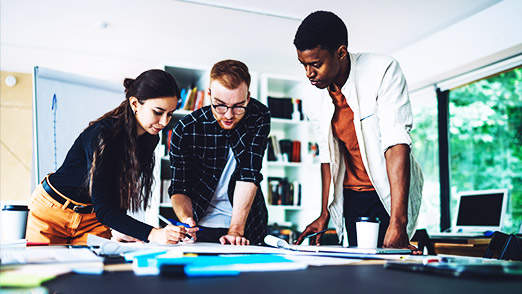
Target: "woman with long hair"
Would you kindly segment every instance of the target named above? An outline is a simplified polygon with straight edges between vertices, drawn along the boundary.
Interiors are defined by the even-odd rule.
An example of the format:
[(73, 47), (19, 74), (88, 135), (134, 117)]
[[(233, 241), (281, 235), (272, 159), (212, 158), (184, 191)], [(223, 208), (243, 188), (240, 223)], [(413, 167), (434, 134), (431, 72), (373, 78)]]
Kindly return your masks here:
[(126, 99), (117, 107), (91, 123), (78, 137), (69, 151), (62, 165), (56, 172), (46, 176), (32, 194), (27, 229), (27, 240), (31, 242), (43, 242), (51, 244), (85, 244), (89, 233), (110, 239), (112, 229), (121, 233), (129, 240), (149, 241), (163, 244), (176, 243), (185, 237), (186, 231), (184, 227), (169, 225), (163, 229), (154, 228), (127, 215), (127, 211), (136, 211), (141, 207), (147, 207), (151, 197), (151, 187), (153, 183), (154, 151), (159, 141), (158, 133), (168, 124), (179, 100), (180, 94), (176, 81), (170, 74), (162, 70), (148, 70), (139, 75), (136, 79), (124, 79)]

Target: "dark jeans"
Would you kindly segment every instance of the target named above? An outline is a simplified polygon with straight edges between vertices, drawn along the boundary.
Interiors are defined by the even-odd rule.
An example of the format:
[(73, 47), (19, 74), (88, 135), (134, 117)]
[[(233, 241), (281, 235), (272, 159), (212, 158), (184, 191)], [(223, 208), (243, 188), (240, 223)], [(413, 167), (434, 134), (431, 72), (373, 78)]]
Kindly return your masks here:
[(220, 243), (219, 239), (228, 233), (228, 228), (212, 228), (199, 226), (202, 230), (196, 232), (197, 241), (200, 242), (205, 242)]
[(386, 231), (389, 225), (390, 217), (384, 207), (378, 195), (375, 191), (362, 192), (344, 189), (343, 193), (344, 197), (344, 209), (343, 213), (345, 220), (349, 244), (351, 246), (357, 246), (357, 240), (355, 220), (359, 217), (378, 217), (380, 220), (378, 247), (382, 247)]

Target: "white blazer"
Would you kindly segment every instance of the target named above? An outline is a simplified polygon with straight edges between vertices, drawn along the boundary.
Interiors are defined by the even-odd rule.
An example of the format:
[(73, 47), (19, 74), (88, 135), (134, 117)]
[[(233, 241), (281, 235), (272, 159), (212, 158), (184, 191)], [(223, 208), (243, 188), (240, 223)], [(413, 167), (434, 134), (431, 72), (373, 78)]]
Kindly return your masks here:
[[(356, 134), (363, 162), (369, 177), (389, 215), (391, 208), (390, 184), (388, 179), (384, 154), (387, 149), (398, 144), (406, 144), (412, 147), (409, 131), (411, 130), (413, 118), (406, 82), (398, 63), (390, 57), (367, 53), (354, 54), (350, 53), (351, 67), (349, 76), (347, 81), (341, 90), (354, 114), (354, 122)], [(333, 136), (331, 122), (335, 107), (326, 89), (321, 90), (309, 85), (305, 92), (304, 110), (312, 125), (315, 137), (319, 146), (321, 163), (330, 163), (331, 181), (328, 207), (332, 221), (339, 236), (339, 240), (343, 240), (344, 225), (343, 210), (343, 182), (346, 169), (341, 150), (339, 141)], [(411, 239), (414, 232), (420, 207), (422, 195), (423, 177), (421, 168), (410, 153), (411, 161), (411, 172), (408, 207), (408, 220), (407, 231)]]

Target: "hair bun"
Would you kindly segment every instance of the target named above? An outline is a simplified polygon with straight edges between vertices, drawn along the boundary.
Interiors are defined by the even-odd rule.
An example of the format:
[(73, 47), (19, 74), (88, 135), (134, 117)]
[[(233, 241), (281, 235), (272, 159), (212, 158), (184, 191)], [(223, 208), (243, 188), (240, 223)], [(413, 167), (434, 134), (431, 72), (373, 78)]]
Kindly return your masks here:
[(123, 84), (125, 88), (126, 91), (131, 87), (135, 80), (136, 79), (129, 78), (125, 78), (123, 82)]

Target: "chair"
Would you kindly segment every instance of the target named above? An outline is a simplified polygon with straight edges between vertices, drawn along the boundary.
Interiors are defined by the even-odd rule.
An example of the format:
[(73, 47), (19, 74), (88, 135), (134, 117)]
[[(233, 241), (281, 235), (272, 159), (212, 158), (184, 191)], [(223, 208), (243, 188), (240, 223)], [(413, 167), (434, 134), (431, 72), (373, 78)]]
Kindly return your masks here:
[(504, 246), (509, 235), (506, 234), (498, 231), (494, 232), (483, 257), (486, 258), (498, 258), (502, 249)]
[(428, 234), (426, 229), (417, 229), (412, 239), (412, 241), (414, 241), (418, 242), (418, 246), (417, 246), (420, 251), (424, 252), (424, 248), (426, 247), (428, 255), (436, 255), (433, 242), (431, 240)]
[(500, 253), (499, 259), (507, 260), (522, 261), (522, 237), (518, 236), (514, 234), (511, 234), (508, 238), (503, 248)]
[(484, 255), (484, 258), (492, 258), (497, 257), (502, 260), (509, 260), (522, 261), (522, 237), (518, 236), (514, 234), (509, 235), (501, 232), (496, 231), (493, 236)]

